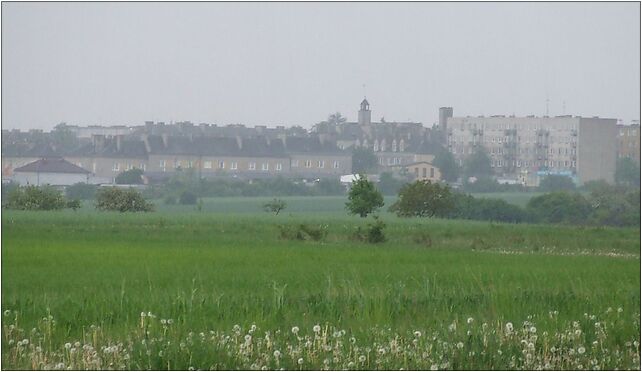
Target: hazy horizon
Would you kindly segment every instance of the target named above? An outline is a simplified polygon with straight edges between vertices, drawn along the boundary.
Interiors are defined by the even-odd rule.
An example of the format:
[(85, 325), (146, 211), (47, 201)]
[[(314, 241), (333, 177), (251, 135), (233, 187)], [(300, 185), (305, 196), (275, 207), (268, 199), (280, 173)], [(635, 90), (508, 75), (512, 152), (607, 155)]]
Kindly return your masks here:
[(2, 3), (2, 129), (50, 129), (60, 121), (73, 125), (141, 125), (145, 120), (203, 122), (220, 124), (237, 123), (248, 125), (299, 125), (308, 128), (337, 111), (355, 122), (359, 103), (366, 94), (371, 104), (373, 121), (418, 121), (429, 127), (437, 121), (439, 106), (453, 106), (455, 116), (502, 115), (545, 115), (547, 97), (550, 116), (566, 114), (623, 119), (625, 124), (640, 118), (640, 3)]

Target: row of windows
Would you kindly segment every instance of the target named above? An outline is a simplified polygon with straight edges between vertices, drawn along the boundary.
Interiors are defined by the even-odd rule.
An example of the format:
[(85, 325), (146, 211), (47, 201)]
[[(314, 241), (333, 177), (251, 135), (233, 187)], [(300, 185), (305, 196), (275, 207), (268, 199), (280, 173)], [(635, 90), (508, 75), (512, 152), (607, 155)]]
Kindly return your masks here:
[(503, 160), (497, 160), (495, 161), (491, 161), (491, 167), (504, 167), (510, 164), (519, 168), (523, 167), (542, 166), (549, 167), (566, 168), (570, 167), (575, 168), (576, 166), (576, 161), (521, 161), (519, 160), (510, 162)]
[[(427, 178), (427, 168), (422, 168), (422, 176), (423, 178)], [(435, 177), (434, 172), (434, 168), (430, 168), (430, 178), (434, 178)], [(416, 177), (419, 177), (419, 168), (415, 168), (414, 171)]]
[[(312, 160), (305, 160), (302, 165), (306, 168), (312, 168), (313, 162)], [(318, 160), (316, 163), (316, 167), (319, 168), (325, 168), (325, 161), (323, 160)], [(291, 163), (291, 168), (295, 168), (299, 167), (299, 160), (292, 160)], [(340, 167), (340, 161), (334, 160), (331, 167), (336, 169)]]
[[(482, 142), (485, 143), (499, 143), (499, 144), (512, 142), (508, 136), (500, 137), (485, 137), (483, 142), (478, 139), (479, 138), (473, 137), (472, 139), (468, 136), (456, 136), (453, 138), (449, 138), (449, 144), (454, 144), (454, 145), (458, 143), (463, 144), (471, 142), (475, 144)], [(549, 137), (547, 141), (543, 141), (543, 138), (538, 141), (538, 137), (524, 137), (518, 136), (516, 143), (524, 143), (528, 144), (533, 143), (533, 144), (545, 142), (550, 143), (575, 143), (576, 141), (575, 137)]]
[(473, 129), (502, 130), (516, 129), (523, 130), (540, 130), (540, 129), (561, 131), (566, 130), (577, 130), (577, 124), (566, 124), (552, 125), (544, 126), (536, 124), (521, 124), (499, 123), (480, 123), (479, 125), (476, 123), (461, 123), (455, 128), (463, 131), (467, 129), (469, 130)]
[[(114, 162), (112, 166), (112, 171), (117, 172), (121, 171), (121, 169), (125, 171), (131, 170), (135, 168), (141, 169), (141, 170), (145, 171), (146, 169), (146, 165), (145, 163), (141, 163), (140, 162), (139, 167), (137, 167), (131, 163), (128, 163), (124, 164), (121, 168), (121, 163), (115, 162)], [(82, 167), (82, 163), (78, 161), (77, 165), (81, 167)], [(94, 172), (95, 170), (95, 164), (94, 162), (93, 166)]]

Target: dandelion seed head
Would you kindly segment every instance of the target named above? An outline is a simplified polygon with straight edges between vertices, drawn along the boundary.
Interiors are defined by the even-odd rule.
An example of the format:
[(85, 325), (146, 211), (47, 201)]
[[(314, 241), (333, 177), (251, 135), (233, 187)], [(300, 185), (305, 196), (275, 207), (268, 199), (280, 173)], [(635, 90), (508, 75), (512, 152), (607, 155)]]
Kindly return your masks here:
[(474, 320), (472, 317), (470, 317), (467, 319), (467, 323), (469, 324), (472, 324)]
[(295, 326), (293, 328), (292, 326), (291, 332), (294, 334), (298, 334), (299, 330), (299, 327)]
[(313, 327), (313, 331), (316, 333), (318, 333), (322, 330), (321, 329), (320, 325), (316, 325)]

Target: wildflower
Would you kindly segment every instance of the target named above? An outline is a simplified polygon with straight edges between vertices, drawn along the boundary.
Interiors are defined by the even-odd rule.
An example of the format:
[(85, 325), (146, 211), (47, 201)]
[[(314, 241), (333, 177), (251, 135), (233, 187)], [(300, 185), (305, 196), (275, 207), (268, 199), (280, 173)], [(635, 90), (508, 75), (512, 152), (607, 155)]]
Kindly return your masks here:
[(303, 358), (299, 358), (297, 362), (299, 365), (302, 365), (304, 362)]
[(351, 362), (348, 363), (348, 368), (354, 368), (355, 364), (355, 363), (351, 361)]
[(358, 361), (362, 363), (366, 361), (366, 357), (364, 355), (360, 355), (362, 356), (359, 356)]
[(167, 321), (166, 319), (161, 319), (161, 321), (160, 321), (162, 325), (164, 325), (168, 322)]
[(167, 319), (167, 324), (170, 325), (173, 323), (173, 319)]
[(511, 322), (507, 322), (505, 328), (507, 333), (511, 333), (513, 330), (513, 324)]
[(458, 342), (457, 344), (457, 348), (460, 349), (462, 349), (464, 346), (463, 342)]
[(148, 311), (147, 316), (150, 317), (154, 318), (156, 316), (154, 315), (150, 312), (149, 313)]
[(78, 348), (82, 345), (81, 344), (79, 341), (76, 341), (74, 344), (75, 347)]
[(555, 353), (557, 349), (556, 350), (556, 346), (555, 348), (554, 346), (550, 348), (551, 353)]
[(419, 331), (415, 331), (414, 334), (415, 337), (417, 338), (421, 337), (421, 332)]
[(536, 327), (532, 326), (530, 329), (531, 334), (532, 333), (536, 333), (537, 331)]
[(580, 336), (582, 332), (580, 329), (576, 329), (578, 330), (575, 330), (575, 336)]
[(257, 327), (255, 324), (252, 324), (250, 328), (250, 330), (252, 333), (256, 331)]
[(316, 333), (319, 333), (321, 329), (320, 325), (316, 325), (313, 327), (313, 331)]
[(145, 312), (141, 312), (140, 316), (142, 317), (146, 317), (146, 313)]
[(275, 358), (278, 358), (276, 359), (280, 358), (281, 354), (279, 350), (275, 350), (273, 354)]
[(5, 310), (4, 312), (4, 316), (9, 316), (11, 313), (11, 311), (9, 310)]
[(29, 344), (29, 340), (27, 339), (23, 339), (22, 341), (23, 345), (27, 345)]
[(67, 343), (64, 345), (65, 349), (69, 350), (71, 347), (72, 346), (71, 343)]
[(236, 332), (240, 332), (240, 328), (241, 329), (239, 325), (234, 325), (233, 327), (233, 331)]
[(291, 328), (291, 330), (293, 334), (296, 334), (294, 335), (298, 334), (299, 330), (299, 327), (295, 326)]
[(618, 313), (622, 313), (623, 312), (623, 308), (619, 307), (617, 310)]
[(436, 364), (432, 364), (430, 369), (433, 371), (439, 370), (438, 369), (438, 365)]
[(448, 331), (454, 332), (456, 329), (456, 323), (451, 323), (453, 324), (450, 324), (448, 328), (450, 330)]
[(378, 350), (379, 354), (384, 355), (386, 352), (387, 351), (383, 348), (381, 348)]
[(252, 339), (252, 336), (250, 334), (246, 334), (248, 335), (245, 335), (245, 341), (247, 344), (251, 343)]
[(469, 324), (472, 324), (474, 320), (472, 317), (470, 317), (467, 319), (467, 323)]
[(586, 349), (582, 346), (580, 346), (577, 351), (580, 355), (585, 353)]

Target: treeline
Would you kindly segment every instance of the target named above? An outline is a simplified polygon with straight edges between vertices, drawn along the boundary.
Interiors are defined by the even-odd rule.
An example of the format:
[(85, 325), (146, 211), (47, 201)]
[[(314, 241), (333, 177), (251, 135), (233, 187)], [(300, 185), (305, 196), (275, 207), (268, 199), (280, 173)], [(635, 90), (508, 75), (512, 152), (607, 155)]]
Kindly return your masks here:
[(518, 223), (526, 222), (535, 223), (618, 226), (640, 226), (640, 189), (624, 185), (614, 186), (602, 181), (589, 182), (584, 187), (587, 196), (575, 191), (556, 191), (532, 198), (524, 209), (500, 199), (476, 198), (468, 194), (452, 191), (447, 185), (418, 181), (401, 188), (397, 202), (389, 210), (402, 217), (433, 217)]

